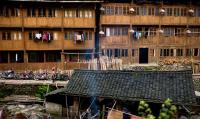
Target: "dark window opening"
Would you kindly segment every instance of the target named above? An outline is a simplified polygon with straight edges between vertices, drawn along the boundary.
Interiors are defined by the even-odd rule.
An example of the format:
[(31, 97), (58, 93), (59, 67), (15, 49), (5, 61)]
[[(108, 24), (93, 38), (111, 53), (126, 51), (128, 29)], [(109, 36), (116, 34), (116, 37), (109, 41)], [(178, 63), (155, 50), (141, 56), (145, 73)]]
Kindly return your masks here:
[(199, 50), (200, 49), (196, 48), (194, 50), (194, 56), (198, 56), (199, 52)]
[(38, 16), (41, 17), (46, 17), (46, 9), (45, 8), (41, 8), (39, 9), (38, 10)]
[(10, 52), (10, 62), (15, 63), (23, 63), (24, 61), (24, 56), (23, 51), (18, 51), (20, 52)]
[(27, 16), (30, 17), (35, 17), (36, 16), (36, 12), (35, 8), (28, 8), (27, 11)]
[(55, 17), (55, 9), (49, 9), (48, 12), (48, 17)]
[(2, 32), (2, 40), (11, 40), (11, 33), (9, 32)]
[(183, 49), (176, 49), (176, 52), (177, 56), (183, 56)]
[(44, 62), (44, 52), (29, 52), (28, 55), (28, 62)]
[(46, 52), (46, 62), (60, 62), (61, 60), (61, 53), (58, 51), (53, 51), (51, 52)]
[(192, 50), (190, 49), (186, 49), (186, 56), (191, 56), (192, 54)]
[(2, 51), (1, 53), (0, 51), (0, 63), (8, 63), (8, 52), (6, 52)]
[(132, 49), (132, 57), (136, 56), (135, 55), (135, 49)]
[(115, 55), (113, 56), (117, 57), (120, 57), (120, 49), (115, 49)]

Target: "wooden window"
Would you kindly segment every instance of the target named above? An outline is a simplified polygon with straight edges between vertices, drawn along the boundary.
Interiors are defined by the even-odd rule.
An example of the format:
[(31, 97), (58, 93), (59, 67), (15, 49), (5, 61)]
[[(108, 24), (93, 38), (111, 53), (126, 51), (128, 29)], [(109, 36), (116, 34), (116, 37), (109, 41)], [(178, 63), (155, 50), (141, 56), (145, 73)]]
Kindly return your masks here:
[(115, 52), (114, 57), (120, 57), (120, 49), (114, 49), (114, 54)]
[(153, 16), (155, 15), (155, 13), (154, 9), (155, 11), (154, 7), (149, 7), (148, 10), (148, 15)]
[(64, 16), (68, 18), (77, 17), (79, 16), (75, 14), (77, 13), (76, 10), (65, 10), (65, 12)]
[(56, 13), (55, 9), (48, 9), (48, 17), (56, 17)]
[(128, 49), (122, 49), (122, 57), (128, 57)]
[(115, 15), (118, 15), (119, 13), (119, 7), (115, 7)]
[(13, 35), (12, 39), (13, 37), (13, 40), (22, 40), (22, 33), (20, 32), (14, 32), (12, 33)]
[(10, 52), (10, 62), (13, 63), (23, 63), (24, 61), (24, 56), (23, 51), (20, 51), (16, 52)]
[(103, 56), (105, 56), (105, 49), (100, 50), (102, 51), (101, 54)]
[(2, 32), (2, 40), (11, 40), (11, 33), (9, 32)]
[(114, 15), (114, 7), (112, 5), (110, 8), (110, 15)]
[(157, 6), (155, 9), (155, 16), (159, 16), (160, 15), (159, 8)]
[(36, 12), (35, 8), (28, 8), (27, 11), (27, 16), (30, 17), (35, 17), (36, 16)]
[(110, 36), (114, 36), (114, 31), (115, 31), (114, 27), (110, 27)]
[(20, 16), (20, 10), (17, 8), (10, 8), (11, 14), (12, 17), (16, 17)]
[(176, 55), (179, 56), (183, 56), (183, 49), (176, 49)]
[(34, 40), (35, 38), (35, 33), (31, 31), (29, 33), (29, 40)]
[(160, 50), (160, 56), (164, 56), (164, 55), (163, 51), (165, 50), (161, 49)]
[(180, 28), (175, 28), (175, 36), (177, 36), (181, 37), (183, 35), (184, 29)]
[(186, 56), (191, 56), (192, 54), (192, 50), (190, 49), (186, 49)]
[(46, 9), (44, 8), (39, 8), (38, 11), (38, 17), (46, 17)]
[(173, 28), (164, 28), (164, 32), (163, 35), (166, 36), (173, 36), (175, 33), (175, 29)]
[(147, 15), (147, 8), (145, 7), (140, 7), (139, 10), (139, 14), (143, 16)]
[(181, 16), (186, 16), (187, 14), (187, 9), (185, 8), (181, 8), (180, 12), (181, 11), (180, 15), (181, 13)]
[(139, 7), (136, 7), (136, 15), (140, 15), (140, 11)]
[(52, 52), (48, 51), (50, 52), (45, 52), (46, 54), (46, 61), (49, 62), (60, 62), (61, 60), (61, 53), (58, 51), (50, 51)]
[(166, 16), (172, 16), (172, 8), (165, 8), (166, 10)]
[(89, 18), (93, 18), (93, 11), (91, 10), (88, 11)]
[(199, 49), (197, 48), (192, 49), (194, 50), (194, 56), (198, 56), (199, 54)]
[(112, 49), (107, 49), (107, 55), (108, 57), (112, 57)]
[(0, 51), (0, 63), (8, 63), (8, 52), (2, 51)]
[(174, 16), (180, 16), (181, 14), (180, 13), (180, 9), (178, 8), (174, 8)]
[(163, 56), (169, 56), (169, 49), (164, 49), (164, 51), (162, 52), (164, 52)]
[(127, 15), (128, 13), (127, 7), (125, 5), (123, 8), (123, 15)]
[(172, 49), (170, 49), (170, 56), (174, 56), (174, 50)]
[(110, 15), (110, 8), (111, 10), (110, 6), (107, 6), (106, 9), (106, 14), (109, 15)]
[(28, 62), (44, 62), (44, 52), (28, 52)]
[(132, 57), (135, 57), (135, 49), (132, 49)]
[(119, 7), (119, 15), (123, 15), (123, 8), (121, 7)]
[(10, 10), (6, 7), (2, 7), (1, 9), (2, 13), (1, 11), (1, 16), (9, 17), (10, 16), (9, 11)]
[(122, 30), (122, 35), (128, 35), (128, 27), (123, 27)]
[(89, 40), (93, 40), (93, 32), (89, 32)]

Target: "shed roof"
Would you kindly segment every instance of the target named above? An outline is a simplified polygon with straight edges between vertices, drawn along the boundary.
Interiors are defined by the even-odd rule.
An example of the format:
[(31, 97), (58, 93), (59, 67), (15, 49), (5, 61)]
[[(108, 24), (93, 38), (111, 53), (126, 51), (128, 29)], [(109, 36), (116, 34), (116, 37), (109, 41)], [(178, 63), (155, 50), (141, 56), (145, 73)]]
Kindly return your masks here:
[(73, 96), (83, 96), (90, 97), (94, 96), (98, 97), (109, 98), (120, 100), (125, 100), (134, 101), (143, 100), (151, 102), (163, 102), (167, 98), (172, 99), (174, 103), (181, 104), (192, 104), (196, 103), (193, 84), (192, 79), (192, 71), (112, 71), (114, 70), (106, 71), (82, 70), (76, 70), (72, 76), (71, 79), (68, 83), (65, 88), (59, 89), (48, 94), (49, 95), (53, 94), (62, 93)]

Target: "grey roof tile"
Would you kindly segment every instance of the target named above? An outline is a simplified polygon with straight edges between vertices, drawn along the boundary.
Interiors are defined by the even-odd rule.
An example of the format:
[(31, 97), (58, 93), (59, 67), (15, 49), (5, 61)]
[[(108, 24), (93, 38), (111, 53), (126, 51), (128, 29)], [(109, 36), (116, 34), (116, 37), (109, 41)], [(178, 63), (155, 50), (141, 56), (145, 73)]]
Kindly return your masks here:
[(93, 96), (123, 100), (131, 100), (129, 101), (140, 100), (163, 102), (167, 98), (171, 98), (174, 103), (183, 104), (187, 104), (196, 103), (192, 79), (192, 72), (190, 71), (133, 71), (116, 71), (112, 70), (108, 71), (103, 71), (81, 70), (76, 70), (72, 76), (70, 81), (64, 89), (58, 91), (54, 91), (50, 94), (60, 93), (64, 93), (68, 95)]

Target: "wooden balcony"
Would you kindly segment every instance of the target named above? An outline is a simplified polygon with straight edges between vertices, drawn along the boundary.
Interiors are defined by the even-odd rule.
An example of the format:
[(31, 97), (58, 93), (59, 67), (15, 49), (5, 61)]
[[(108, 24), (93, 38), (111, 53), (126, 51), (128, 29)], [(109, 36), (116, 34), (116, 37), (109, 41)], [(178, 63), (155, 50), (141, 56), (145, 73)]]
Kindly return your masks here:
[(102, 37), (100, 38), (101, 46), (102, 48), (117, 47), (126, 47), (127, 46), (128, 48), (129, 40), (129, 36), (128, 35), (126, 36), (116, 36)]
[(131, 23), (134, 25), (158, 25), (159, 24), (159, 20), (160, 20), (159, 16), (141, 16), (135, 15), (137, 16), (132, 16), (131, 19)]
[(130, 16), (126, 15), (128, 16), (123, 15), (125, 16), (121, 15), (102, 15), (101, 18), (100, 22), (102, 23), (100, 24), (130, 24), (130, 19), (131, 21)]
[(0, 27), (21, 27), (22, 25), (22, 18), (20, 17), (0, 17)]
[(27, 40), (26, 43), (26, 49), (29, 50), (58, 50), (62, 49), (62, 44), (61, 40), (53, 40), (49, 42), (43, 41), (37, 41), (31, 40)]
[(28, 17), (24, 18), (24, 26), (27, 27), (61, 27), (62, 21), (63, 20), (59, 17), (60, 18), (54, 17)]
[(164, 25), (187, 25), (187, 17), (177, 16), (178, 17), (174, 16), (162, 16), (161, 19), (161, 24)]
[(24, 48), (24, 41), (22, 40), (0, 40), (0, 50), (23, 50)]
[(184, 46), (186, 43), (186, 38), (184, 37), (178, 37), (172, 36), (170, 37), (160, 36), (159, 41), (158, 41), (160, 46), (171, 46), (169, 45), (174, 46)]
[(66, 28), (94, 28), (95, 26), (95, 18), (64, 18), (64, 21), (63, 26)]
[(57, 67), (57, 68), (66, 70), (71, 69), (87, 69), (88, 67), (88, 63), (84, 63), (72, 62), (68, 62), (64, 64), (64, 67), (62, 67), (62, 63), (60, 62), (42, 62), (40, 63), (0, 63), (0, 69), (3, 70), (8, 70), (12, 68), (16, 71), (32, 70), (40, 70), (38, 69), (52, 70), (52, 67)]
[(200, 17), (189, 17), (188, 20), (188, 24), (193, 25), (199, 25), (200, 23)]
[(76, 43), (74, 40), (65, 40), (64, 43), (64, 49), (67, 49), (65, 50), (70, 49), (68, 50), (74, 49), (78, 49), (76, 50), (83, 49), (94, 49), (94, 40), (90, 40), (80, 41)]

